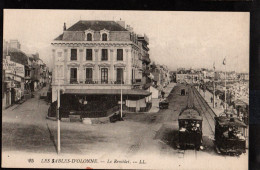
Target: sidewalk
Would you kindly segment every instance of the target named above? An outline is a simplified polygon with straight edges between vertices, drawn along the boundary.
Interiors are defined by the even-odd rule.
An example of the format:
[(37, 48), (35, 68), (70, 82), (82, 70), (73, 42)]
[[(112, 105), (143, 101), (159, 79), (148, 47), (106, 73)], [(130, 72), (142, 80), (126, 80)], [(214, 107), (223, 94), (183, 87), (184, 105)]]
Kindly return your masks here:
[(215, 113), (218, 117), (221, 113), (225, 112), (224, 111), (224, 108), (220, 105), (221, 101), (220, 99), (216, 99), (215, 97), (215, 102), (217, 102), (217, 107), (213, 108), (213, 103), (211, 103), (211, 97), (213, 97), (213, 94), (212, 94), (208, 91), (206, 89), (205, 96), (204, 98), (204, 93), (202, 89), (199, 90), (199, 91), (202, 96), (207, 102), (211, 108)]
[[(152, 106), (150, 110), (149, 109), (149, 113), (155, 113), (159, 111), (160, 110), (159, 107), (159, 103), (161, 100), (161, 98), (157, 99), (156, 98), (152, 99)], [(176, 85), (176, 83), (170, 83), (168, 86), (163, 89), (163, 90), (165, 93), (165, 98), (167, 98), (172, 90)]]

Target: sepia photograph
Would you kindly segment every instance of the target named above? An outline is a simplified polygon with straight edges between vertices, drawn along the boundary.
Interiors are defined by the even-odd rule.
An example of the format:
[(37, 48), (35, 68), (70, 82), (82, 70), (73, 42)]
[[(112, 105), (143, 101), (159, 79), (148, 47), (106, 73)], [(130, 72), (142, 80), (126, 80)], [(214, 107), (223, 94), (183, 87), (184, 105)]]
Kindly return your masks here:
[(91, 169), (194, 169), (202, 170), (217, 169), (224, 170), (228, 169), (241, 170), (248, 169), (249, 129), (249, 46), (250, 12), (157, 11), (111, 10), (75, 10), (3, 9), (2, 89), (2, 151), (1, 155), (2, 168), (58, 168)]

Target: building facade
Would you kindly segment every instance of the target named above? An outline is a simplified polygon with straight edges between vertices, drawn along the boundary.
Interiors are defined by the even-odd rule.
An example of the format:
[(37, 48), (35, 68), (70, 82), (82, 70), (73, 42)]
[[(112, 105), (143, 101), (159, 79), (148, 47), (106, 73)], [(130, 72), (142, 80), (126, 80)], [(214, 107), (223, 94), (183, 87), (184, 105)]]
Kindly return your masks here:
[(9, 48), (12, 48), (21, 49), (21, 45), (19, 41), (17, 40), (10, 40), (9, 44)]
[[(142, 107), (146, 107), (145, 96), (150, 95), (143, 91), (133, 89), (135, 83), (141, 81), (142, 77), (142, 71), (140, 72), (142, 68), (142, 61), (140, 57), (140, 49), (138, 45), (138, 39), (136, 34), (128, 26), (126, 29), (124, 21), (80, 21), (66, 29), (65, 23), (63, 33), (52, 42), (52, 54), (54, 66), (54, 69), (52, 73), (52, 102), (57, 101), (57, 89), (62, 88), (65, 94), (81, 95), (114, 95), (118, 96), (120, 93), (120, 89), (123, 89), (123, 93), (126, 107), (134, 107), (138, 112)], [(129, 99), (129, 98), (133, 98), (133, 102)]]
[(15, 103), (16, 103), (22, 99), (24, 95), (24, 65), (21, 64), (10, 60), (10, 56), (5, 56), (7, 57), (3, 59), (3, 69), (5, 74), (4, 75), (4, 82), (3, 80), (4, 87), (2, 104), (3, 108), (5, 108)]

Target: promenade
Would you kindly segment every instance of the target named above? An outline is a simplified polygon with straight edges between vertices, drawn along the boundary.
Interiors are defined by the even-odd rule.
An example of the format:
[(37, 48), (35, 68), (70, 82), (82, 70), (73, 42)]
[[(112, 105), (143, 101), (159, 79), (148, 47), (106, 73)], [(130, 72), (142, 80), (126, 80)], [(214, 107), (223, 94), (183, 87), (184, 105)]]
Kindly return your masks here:
[(211, 96), (213, 99), (213, 94), (212, 94), (208, 91), (206, 89), (205, 94), (202, 89), (200, 89), (198, 90), (200, 94), (201, 94), (212, 109), (216, 114), (218, 116), (224, 112), (224, 109), (222, 105), (221, 104), (221, 100), (216, 98), (215, 96), (215, 103), (217, 103), (217, 105), (214, 109), (213, 107), (213, 103), (211, 103)]

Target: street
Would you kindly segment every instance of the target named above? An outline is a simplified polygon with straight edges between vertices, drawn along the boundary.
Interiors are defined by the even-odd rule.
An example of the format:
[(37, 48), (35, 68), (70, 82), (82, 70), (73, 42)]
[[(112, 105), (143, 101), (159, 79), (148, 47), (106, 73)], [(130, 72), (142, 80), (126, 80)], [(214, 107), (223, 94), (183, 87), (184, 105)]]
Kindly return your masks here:
[[(124, 121), (119, 121), (115, 123), (88, 125), (77, 122), (61, 122), (61, 154), (58, 156), (64, 156), (76, 154), (79, 155), (101, 155), (105, 157), (109, 155), (113, 158), (122, 158), (133, 159), (136, 157), (144, 157), (145, 161), (149, 161), (149, 155), (156, 155), (159, 157), (165, 157), (165, 162), (169, 159), (179, 161), (204, 159), (206, 158), (210, 160), (218, 159), (221, 161), (246, 161), (247, 157), (247, 153), (240, 156), (240, 160), (235, 157), (230, 157), (219, 155), (215, 152), (211, 135), (207, 131), (209, 125), (204, 120), (203, 127), (203, 142), (204, 150), (197, 151), (191, 150), (186, 150), (184, 154), (177, 149), (178, 123), (178, 115), (182, 108), (186, 107), (187, 96), (180, 96), (180, 86), (175, 86), (168, 97), (169, 102), (169, 109), (161, 110), (157, 113), (132, 113), (125, 116)], [(15, 108), (12, 107), (3, 111), (3, 120), (2, 141), (3, 157), (10, 156), (15, 153), (16, 154), (32, 155), (38, 153), (56, 156), (57, 122), (46, 119), (47, 111), (49, 105), (44, 101), (39, 98), (39, 94), (48, 89), (44, 88), (36, 93), (35, 98), (30, 99), (21, 105)]]

